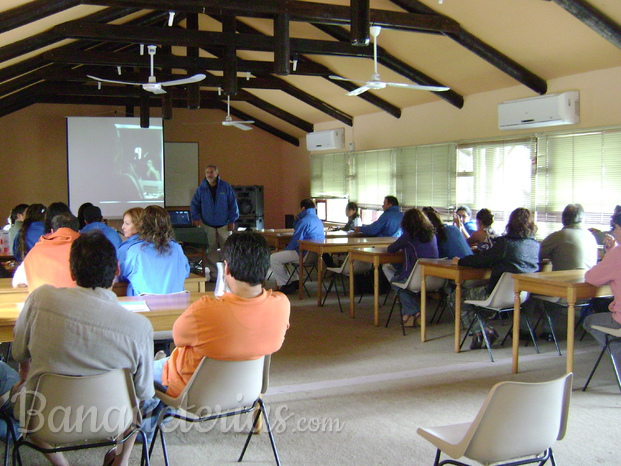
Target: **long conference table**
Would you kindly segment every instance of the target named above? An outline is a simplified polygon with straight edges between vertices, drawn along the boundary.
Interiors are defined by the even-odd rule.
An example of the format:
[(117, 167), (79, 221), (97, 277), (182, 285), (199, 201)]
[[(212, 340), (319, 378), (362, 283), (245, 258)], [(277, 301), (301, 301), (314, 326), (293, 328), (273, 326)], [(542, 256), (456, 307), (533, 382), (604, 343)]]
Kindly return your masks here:
[(317, 264), (318, 287), (317, 298), (318, 306), (321, 306), (323, 287), (323, 263), (322, 256), (325, 252), (329, 254), (336, 253), (348, 253), (353, 249), (359, 247), (375, 247), (373, 246), (385, 247), (393, 243), (397, 239), (394, 237), (370, 237), (348, 236), (346, 237), (329, 237), (322, 240), (302, 240), (298, 241), (299, 249), (299, 299), (303, 299), (303, 279), (304, 269), (303, 264), (305, 251), (316, 253), (318, 255)]
[[(291, 229), (274, 229), (262, 230), (257, 232), (265, 238), (271, 248), (277, 251), (282, 250), (288, 245), (294, 233), (294, 229), (290, 228)], [(347, 237), (348, 233), (341, 230), (331, 231), (326, 232), (326, 236), (330, 238), (337, 237)]]
[[(138, 305), (138, 309), (134, 311), (143, 315), (148, 318), (153, 327), (154, 331), (162, 331), (171, 330), (175, 321), (187, 308), (192, 303), (198, 300), (204, 296), (213, 296), (213, 292), (195, 292), (193, 293), (185, 293), (162, 295), (119, 297), (119, 302), (128, 304), (133, 302)], [(23, 301), (16, 301), (16, 302), (0, 304), (0, 342), (8, 342), (13, 341), (13, 329), (20, 312), (23, 306)], [(146, 302), (146, 308), (141, 304)]]

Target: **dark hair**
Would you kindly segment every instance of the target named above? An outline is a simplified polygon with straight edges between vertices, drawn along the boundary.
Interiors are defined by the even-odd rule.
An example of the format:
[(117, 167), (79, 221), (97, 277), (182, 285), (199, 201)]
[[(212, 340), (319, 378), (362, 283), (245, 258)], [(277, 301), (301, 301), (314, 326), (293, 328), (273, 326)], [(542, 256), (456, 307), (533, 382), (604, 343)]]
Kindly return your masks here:
[(435, 233), (435, 229), (425, 214), (419, 209), (413, 208), (406, 211), (401, 222), (401, 226), (403, 230), (410, 234), (411, 237), (419, 240), (420, 242), (425, 243), (431, 241)]
[(222, 250), (224, 258), (228, 265), (229, 271), (232, 277), (239, 281), (245, 282), (252, 286), (260, 284), (265, 280), (270, 264), (270, 251), (267, 242), (263, 236), (253, 232), (235, 232), (228, 237), (224, 245)]
[(513, 237), (526, 238), (534, 236), (537, 231), (537, 227), (534, 221), (534, 217), (528, 208), (516, 208), (510, 215), (506, 228), (506, 234)]
[(162, 207), (155, 205), (150, 205), (143, 210), (139, 218), (140, 226), (140, 239), (154, 244), (159, 254), (168, 253), (170, 248), (169, 242), (174, 238), (174, 232), (168, 212)]
[(431, 206), (426, 206), (422, 208), (422, 210), (424, 213), (431, 212), (437, 212), (435, 208)]
[(307, 199), (303, 199), (300, 203), (300, 208), (311, 209), (309, 208), (314, 208), (316, 207), (314, 202), (312, 199), (308, 198)]
[(582, 222), (585, 214), (582, 204), (568, 204), (565, 208), (562, 213), (562, 225), (567, 226), (573, 224), (578, 224)]
[(346, 210), (354, 210), (355, 212), (355, 213), (352, 218), (354, 219), (358, 217), (359, 217), (358, 207), (357, 203), (349, 201), (346, 206)]
[(85, 223), (102, 222), (103, 218), (101, 209), (98, 206), (93, 205), (85, 207), (83, 215)]
[(462, 205), (455, 209), (455, 212), (457, 212), (461, 210), (464, 210), (470, 218), (472, 214), (471, 211), (471, 210), (468, 206), (464, 205)]
[(611, 220), (611, 225), (617, 225), (621, 227), (621, 211), (618, 212), (612, 215)]
[(484, 208), (482, 209), (481, 209), (477, 212), (476, 219), (480, 221), (483, 226), (483, 227), (487, 227), (491, 226), (494, 222), (494, 215), (489, 209), (485, 208)]
[(438, 213), (434, 210), (426, 210), (425, 211), (423, 207), (423, 211), (433, 226), (435, 230), (438, 241), (442, 242), (447, 240), (446, 226), (440, 217)]
[(24, 220), (19, 232), (17, 248), (18, 255), (23, 259), (29, 251), (26, 240), (26, 234), (32, 223), (44, 221), (46, 208), (43, 204), (31, 204), (25, 211), (24, 216)]
[(399, 206), (399, 202), (397, 198), (394, 196), (388, 195), (390, 196), (385, 196), (385, 201), (393, 206)]
[(10, 216), (10, 221), (13, 226), (17, 220), (17, 215), (22, 214), (24, 213), (28, 206), (27, 204), (19, 204), (12, 209)]
[(48, 206), (45, 216), (44, 225), (45, 223), (45, 232), (48, 233), (52, 231), (52, 219), (57, 215), (63, 213), (71, 213), (68, 205), (63, 202), (54, 202)]
[(57, 231), (60, 228), (69, 228), (77, 232), (79, 229), (79, 223), (77, 218), (70, 212), (63, 212), (54, 216), (51, 221), (51, 230)]
[(81, 205), (78, 210), (78, 215), (77, 215), (79, 223), (79, 227), (80, 229), (84, 228), (85, 224), (84, 217), (84, 212), (86, 208), (93, 205), (92, 203), (88, 202), (86, 202)]
[(95, 229), (82, 234), (72, 243), (70, 254), (70, 268), (78, 286), (94, 289), (98, 287), (105, 288), (109, 288), (112, 286), (116, 273), (118, 265), (115, 247), (105, 236), (101, 230)]

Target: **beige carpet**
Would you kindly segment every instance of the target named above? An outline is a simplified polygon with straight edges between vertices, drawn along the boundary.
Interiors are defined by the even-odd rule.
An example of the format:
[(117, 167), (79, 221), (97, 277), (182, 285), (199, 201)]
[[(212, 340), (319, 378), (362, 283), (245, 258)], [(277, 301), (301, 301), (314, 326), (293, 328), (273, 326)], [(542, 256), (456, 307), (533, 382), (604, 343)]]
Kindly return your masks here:
[[(339, 311), (335, 298), (329, 298), (325, 308), (317, 307), (315, 297), (300, 301), (292, 295), (291, 327), (282, 350), (273, 357), (270, 389), (264, 399), (268, 405), (282, 464), (310, 465), (433, 464), (435, 449), (415, 433), (417, 427), (472, 421), (492, 385), (503, 380), (540, 381), (558, 377), (564, 373), (565, 357), (559, 357), (551, 343), (541, 343), (541, 354), (537, 355), (532, 346), (521, 348), (520, 374), (512, 375), (510, 340), (503, 348), (495, 344), (493, 364), (484, 350), (453, 353), (452, 321), (447, 311), (443, 324), (429, 326), (430, 341), (422, 345), (418, 329), (411, 329), (403, 336), (395, 318), (388, 328), (382, 327), (390, 307), (381, 308), (382, 324), (378, 329), (372, 325), (372, 298), (368, 295), (357, 308), (356, 320)], [(621, 397), (608, 360), (603, 362), (587, 392), (580, 391), (599, 351), (593, 340), (588, 337), (577, 343), (574, 388), (567, 436), (553, 447), (558, 465), (619, 464), (617, 442)], [(234, 430), (246, 421), (228, 419), (202, 427), (203, 432), (181, 427), (167, 435), (171, 465), (235, 464), (246, 436)], [(244, 460), (245, 464), (273, 464), (273, 457), (266, 433), (253, 437)], [(69, 454), (72, 464), (100, 464), (103, 458), (102, 450), (91, 453)], [(152, 459), (153, 464), (163, 464), (161, 448), (158, 444)], [(27, 453), (26, 465), (44, 463), (40, 457)], [(132, 464), (138, 464), (139, 451), (135, 449)], [(502, 335), (508, 328), (498, 326)], [(311, 283), (311, 293), (317, 290)]]

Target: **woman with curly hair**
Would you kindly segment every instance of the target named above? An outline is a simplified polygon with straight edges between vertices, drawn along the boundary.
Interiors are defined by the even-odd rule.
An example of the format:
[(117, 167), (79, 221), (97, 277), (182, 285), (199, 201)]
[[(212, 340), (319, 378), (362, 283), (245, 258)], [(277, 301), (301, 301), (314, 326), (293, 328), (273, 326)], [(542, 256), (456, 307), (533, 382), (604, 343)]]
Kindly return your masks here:
[(180, 245), (174, 241), (174, 234), (169, 215), (162, 207), (153, 205), (145, 208), (139, 216), (139, 225), (138, 240), (127, 248), (124, 259), (120, 263), (121, 273), (118, 279), (129, 282), (127, 292), (128, 296), (144, 294), (164, 294), (184, 291), (184, 280), (189, 276), (189, 263)]
[[(462, 294), (462, 300), (485, 300), (491, 293), (504, 272), (515, 273), (530, 273), (538, 271), (539, 249), (539, 244), (534, 237), (537, 230), (532, 213), (527, 208), (517, 208), (510, 215), (504, 235), (495, 239), (493, 245), (490, 249), (460, 259), (454, 258), (453, 263), (462, 266), (491, 269), (490, 281), (486, 285), (464, 288)], [(462, 304), (461, 319), (468, 327), (475, 317), (473, 306)], [(482, 331), (474, 332), (470, 349), (480, 349), (483, 344), (483, 338)], [(496, 330), (487, 324), (484, 329), (491, 345), (499, 336)]]
[(43, 204), (31, 204), (26, 210), (24, 214), (24, 220), (21, 228), (14, 240), (14, 256), (16, 261), (22, 261), (26, 255), (39, 239), (45, 232), (45, 227), (44, 223), (46, 208)]
[[(418, 259), (425, 258), (438, 258), (438, 248), (435, 233), (435, 229), (425, 214), (416, 207), (405, 212), (401, 222), (402, 235), (387, 248), (388, 252), (395, 252), (400, 250), (404, 251), (404, 262), (395, 266), (388, 264), (383, 269), (385, 274), (389, 281), (402, 283), (407, 280)], [(420, 315), (419, 305), (415, 294), (407, 290), (402, 290), (399, 294), (404, 325), (412, 328)], [(393, 285), (393, 289), (397, 292), (399, 288)]]

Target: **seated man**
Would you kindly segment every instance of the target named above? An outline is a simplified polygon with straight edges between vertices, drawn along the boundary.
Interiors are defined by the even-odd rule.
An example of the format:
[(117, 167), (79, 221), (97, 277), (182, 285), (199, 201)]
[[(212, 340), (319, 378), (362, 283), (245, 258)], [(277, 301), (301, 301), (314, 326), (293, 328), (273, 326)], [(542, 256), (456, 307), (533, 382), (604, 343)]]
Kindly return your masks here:
[(289, 277), (285, 264), (299, 261), (299, 254), (298, 241), (314, 239), (321, 240), (325, 239), (325, 233), (323, 223), (318, 217), (316, 213), (315, 205), (312, 199), (303, 199), (300, 204), (301, 211), (298, 215), (298, 219), (294, 226), (294, 233), (290, 241), (284, 250), (271, 254), (270, 261), (271, 268), (277, 284), (281, 292), (287, 294), (295, 292), (300, 284), (296, 273), (291, 282), (285, 286)]
[(290, 303), (284, 294), (261, 288), (269, 267), (269, 250), (266, 240), (255, 232), (238, 232), (230, 235), (223, 247), (224, 263), (224, 279), (231, 292), (225, 292), (220, 299), (205, 296), (191, 305), (176, 321), (173, 328), (175, 348), (170, 357), (155, 361), (154, 381), (168, 387), (166, 393), (174, 397), (179, 395), (192, 376), (203, 357), (232, 361), (257, 359), (275, 352), (281, 348), (289, 323)]
[(99, 207), (91, 205), (86, 207), (84, 210), (84, 220), (86, 225), (80, 230), (80, 233), (84, 233), (96, 229), (100, 229), (117, 250), (122, 242), (121, 238), (116, 230), (103, 223), (103, 219), (101, 210)]
[[(15, 414), (27, 407), (40, 375), (47, 372), (79, 376), (93, 375), (120, 368), (128, 368), (132, 375), (138, 400), (144, 401), (143, 412), (153, 408), (153, 332), (151, 324), (145, 316), (128, 311), (120, 305), (111, 289), (115, 277), (119, 272), (115, 248), (100, 231), (93, 231), (82, 235), (73, 242), (70, 255), (71, 273), (77, 284), (75, 288), (57, 288), (47, 285), (39, 287), (29, 295), (15, 325), (12, 352), (13, 357), (20, 365), (20, 378), (22, 391), (15, 399)], [(131, 438), (122, 446), (117, 447), (117, 457), (107, 458), (109, 462), (126, 464), (133, 442)], [(47, 456), (55, 464), (67, 464), (61, 453)]]
[(392, 196), (385, 196), (382, 207), (384, 212), (382, 214), (376, 221), (369, 225), (364, 225), (355, 228), (355, 232), (360, 233), (366, 236), (379, 237), (386, 237), (390, 236), (397, 237), (401, 236), (401, 229), (400, 225), (404, 214), (399, 210), (399, 203), (396, 197)]
[[(598, 248), (595, 238), (582, 224), (585, 214), (583, 206), (579, 204), (568, 204), (562, 212), (562, 220), (563, 228), (547, 236), (540, 245), (539, 256), (540, 263), (548, 258), (551, 262), (553, 271), (580, 269), (589, 269), (597, 264)], [(534, 311), (541, 311), (542, 306), (546, 307), (551, 319), (556, 320), (560, 306), (548, 300), (541, 300), (531, 295), (531, 299), (524, 303), (524, 315), (532, 321)], [(544, 322), (544, 331), (541, 335), (541, 339), (553, 341), (548, 322)], [(531, 336), (522, 334), (527, 341)], [(526, 327), (524, 322), (521, 330), (525, 331)], [(562, 302), (560, 297), (557, 302)]]
[(52, 232), (42, 236), (32, 249), (28, 253), (23, 262), (16, 270), (13, 279), (13, 286), (28, 286), (30, 292), (42, 285), (47, 284), (57, 287), (72, 287), (77, 286), (71, 274), (69, 261), (71, 245), (79, 236), (77, 232), (79, 224), (77, 218), (70, 213), (63, 213), (54, 216), (51, 222)]
[(462, 205), (457, 208), (453, 217), (453, 224), (461, 230), (462, 228), (466, 231), (468, 235), (472, 235), (477, 229), (476, 221), (471, 220), (472, 213), (470, 208), (466, 205)]

